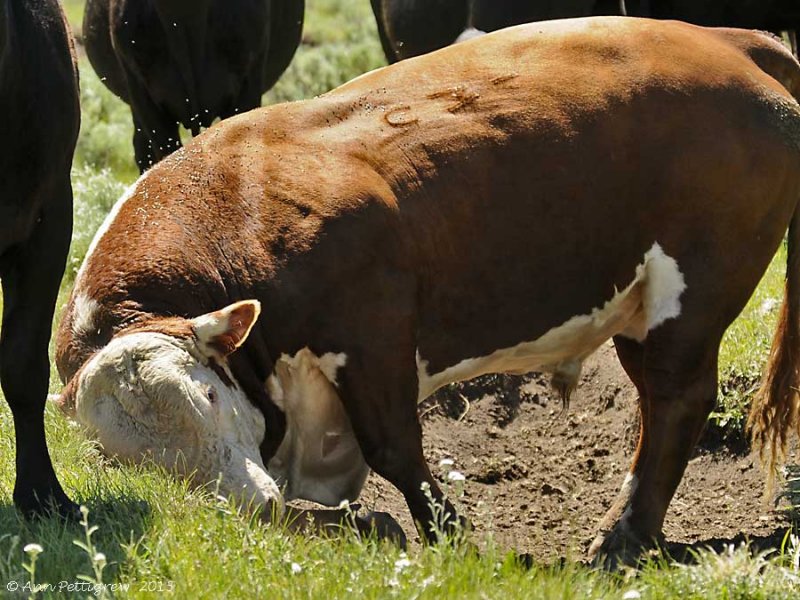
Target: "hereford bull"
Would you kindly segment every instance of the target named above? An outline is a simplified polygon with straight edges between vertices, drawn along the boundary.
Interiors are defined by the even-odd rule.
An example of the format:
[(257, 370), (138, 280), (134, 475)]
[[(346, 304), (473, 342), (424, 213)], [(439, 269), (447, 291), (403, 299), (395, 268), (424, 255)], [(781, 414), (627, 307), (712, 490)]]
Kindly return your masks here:
[(258, 110), (219, 124), (143, 176), (114, 207), (87, 255), (57, 335), (57, 365), (66, 386), (61, 400), (111, 455), (135, 461), (146, 455), (207, 482), (221, 473), (223, 489), (280, 508), (283, 495), (332, 504), (357, 497), (370, 467), (399, 488), (428, 540), (432, 513), (423, 483), (456, 521), (424, 459), (416, 404), (441, 386), (487, 373), (548, 370), (565, 395), (576, 385), (584, 359), (611, 336), (624, 367), (640, 392), (641, 433), (630, 472), (590, 551), (609, 560), (630, 559), (659, 537), (666, 510), (717, 395), (717, 353), (723, 332), (744, 306), (789, 226), (789, 276), (770, 384), (753, 412), (757, 437), (777, 450), (787, 430), (797, 422), (798, 373), (791, 359), (800, 353), (800, 106), (800, 67), (790, 53), (770, 35), (732, 30), (708, 30), (681, 23), (609, 17), (560, 21), (512, 28), (370, 73), (315, 100)]
[(135, 130), (133, 142), (136, 160), (141, 172), (180, 146), (179, 124), (196, 134), (218, 117), (223, 119), (259, 106), (262, 94), (273, 86), (289, 64), (300, 41), (304, 15), (304, 0), (115, 0), (87, 0), (83, 25), (84, 43), (90, 62), (106, 86), (131, 107)]
[(52, 509), (64, 515), (76, 514), (76, 508), (65, 494), (55, 474), (46, 444), (43, 415), (50, 371), (48, 351), (54, 308), (68, 253), (72, 224), (72, 196), (70, 170), (79, 127), (77, 70), (70, 34), (58, 0), (0, 0), (0, 130), (3, 140), (0, 149), (0, 277), (3, 293), (3, 314), (0, 341), (0, 380), (14, 418), (16, 442), (16, 481), (13, 494), (15, 504), (26, 514)]

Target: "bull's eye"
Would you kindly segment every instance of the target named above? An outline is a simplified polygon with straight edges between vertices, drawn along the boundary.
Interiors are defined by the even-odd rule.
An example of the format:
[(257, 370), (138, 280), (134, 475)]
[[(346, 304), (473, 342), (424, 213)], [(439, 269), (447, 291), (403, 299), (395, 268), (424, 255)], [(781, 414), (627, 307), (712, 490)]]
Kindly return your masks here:
[(216, 390), (212, 387), (209, 386), (206, 391), (207, 398), (209, 402), (213, 404), (217, 401), (217, 395)]

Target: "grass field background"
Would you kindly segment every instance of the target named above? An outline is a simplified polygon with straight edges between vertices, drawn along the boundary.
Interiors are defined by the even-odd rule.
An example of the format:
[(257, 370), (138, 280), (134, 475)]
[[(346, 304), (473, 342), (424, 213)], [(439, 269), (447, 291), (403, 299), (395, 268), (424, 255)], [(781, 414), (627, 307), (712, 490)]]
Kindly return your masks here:
[[(228, 501), (209, 491), (191, 490), (155, 468), (122, 467), (106, 459), (50, 406), (46, 417), (50, 444), (59, 476), (72, 497), (88, 507), (88, 524), (96, 528), (87, 543), (85, 528), (49, 520), (27, 523), (19, 519), (10, 501), (13, 484), (13, 427), (9, 410), (2, 401), (0, 411), (0, 595), (57, 597), (65, 584), (83, 582), (85, 589), (71, 592), (78, 596), (252, 598), (629, 598), (798, 598), (800, 581), (798, 546), (788, 541), (785, 552), (753, 557), (745, 550), (703, 555), (695, 567), (679, 567), (655, 560), (640, 572), (611, 575), (591, 571), (577, 563), (521, 569), (509, 555), (494, 548), (490, 537), (479, 542), (488, 549), (478, 558), (466, 545), (414, 551), (407, 554), (387, 545), (350, 539), (299, 538), (249, 518)], [(59, 306), (63, 305), (92, 236), (115, 200), (136, 177), (130, 141), (132, 132), (128, 108), (103, 88), (85, 59), (81, 60), (83, 124), (73, 174), (75, 197), (75, 233)], [(368, 0), (308, 0), (304, 42), (287, 74), (265, 98), (266, 103), (309, 98), (384, 63)], [(727, 334), (721, 360), (722, 400), (712, 423), (731, 435), (739, 435), (749, 399), (766, 357), (782, 292), (785, 249), (781, 249), (745, 312)], [(79, 32), (83, 0), (65, 0), (65, 9)], [(127, 585), (127, 592), (87, 587), (93, 583)], [(22, 586), (31, 581), (52, 586), (33, 594)], [(60, 386), (54, 372), (50, 391), (58, 393)], [(4, 591), (11, 581), (21, 586), (13, 593)]]

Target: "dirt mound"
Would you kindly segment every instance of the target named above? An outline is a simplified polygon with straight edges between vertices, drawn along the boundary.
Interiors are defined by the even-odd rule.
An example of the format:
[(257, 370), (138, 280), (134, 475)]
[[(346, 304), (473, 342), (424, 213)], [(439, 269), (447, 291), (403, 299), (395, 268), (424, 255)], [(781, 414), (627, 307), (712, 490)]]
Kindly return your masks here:
[[(461, 510), (472, 521), (480, 540), (491, 534), (500, 547), (528, 553), (544, 563), (561, 557), (582, 558), (595, 534), (597, 523), (616, 495), (630, 464), (638, 433), (637, 394), (618, 362), (612, 345), (607, 344), (587, 361), (579, 388), (566, 413), (543, 376), (512, 377), (492, 376), (445, 389), (421, 406), (426, 457), (441, 481), (453, 468), (466, 475)], [(776, 508), (763, 502), (764, 478), (756, 458), (723, 448), (699, 450), (691, 462), (669, 510), (664, 530), (667, 539), (679, 548), (710, 544), (718, 547), (725, 542), (747, 538), (767, 543), (779, 541), (790, 522), (785, 510), (785, 500)], [(391, 485), (372, 474), (362, 497), (364, 506), (393, 513), (413, 540), (416, 536), (404, 499)], [(436, 466), (444, 459), (454, 459), (454, 466)], [(790, 455), (790, 462), (797, 463), (797, 450)]]

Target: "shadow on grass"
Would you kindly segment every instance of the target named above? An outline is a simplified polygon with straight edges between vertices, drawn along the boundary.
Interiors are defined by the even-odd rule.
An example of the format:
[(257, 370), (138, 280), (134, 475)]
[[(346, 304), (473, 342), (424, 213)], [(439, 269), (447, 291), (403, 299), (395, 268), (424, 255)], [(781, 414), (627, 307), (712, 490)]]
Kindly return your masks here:
[(746, 535), (741, 533), (731, 537), (717, 538), (712, 538), (695, 542), (690, 544), (666, 542), (664, 549), (665, 555), (672, 561), (686, 565), (696, 564), (700, 551), (711, 550), (718, 554), (725, 552), (731, 547), (738, 548), (744, 545), (748, 547), (750, 554), (755, 555), (769, 551), (779, 554), (786, 545), (789, 534), (798, 532), (796, 526), (788, 525), (763, 536)]
[[(151, 527), (152, 509), (148, 503), (138, 498), (90, 496), (79, 500), (88, 508), (88, 527), (80, 522), (56, 517), (37, 517), (25, 520), (12, 504), (0, 504), (0, 589), (10, 580), (30, 581), (23, 564), (30, 564), (30, 554), (23, 549), (29, 544), (38, 544), (43, 549), (36, 562), (36, 581), (41, 582), (74, 582), (82, 576), (95, 577), (94, 561), (101, 552), (106, 566), (101, 574), (104, 583), (112, 583), (119, 578), (121, 569), (132, 553), (138, 552), (138, 542)], [(90, 550), (80, 547), (77, 543), (86, 544)]]
[(713, 538), (696, 542), (691, 544), (669, 543), (665, 544), (665, 552), (671, 559), (684, 564), (692, 564), (696, 562), (698, 551), (709, 549), (719, 553), (732, 546), (736, 548), (745, 544), (753, 555), (768, 551), (779, 553), (787, 546), (789, 535), (800, 533), (800, 465), (786, 465), (786, 486), (780, 497), (785, 498), (791, 507), (786, 513), (786, 525), (768, 534), (761, 536), (748, 536), (740, 533), (732, 537), (724, 538)]

